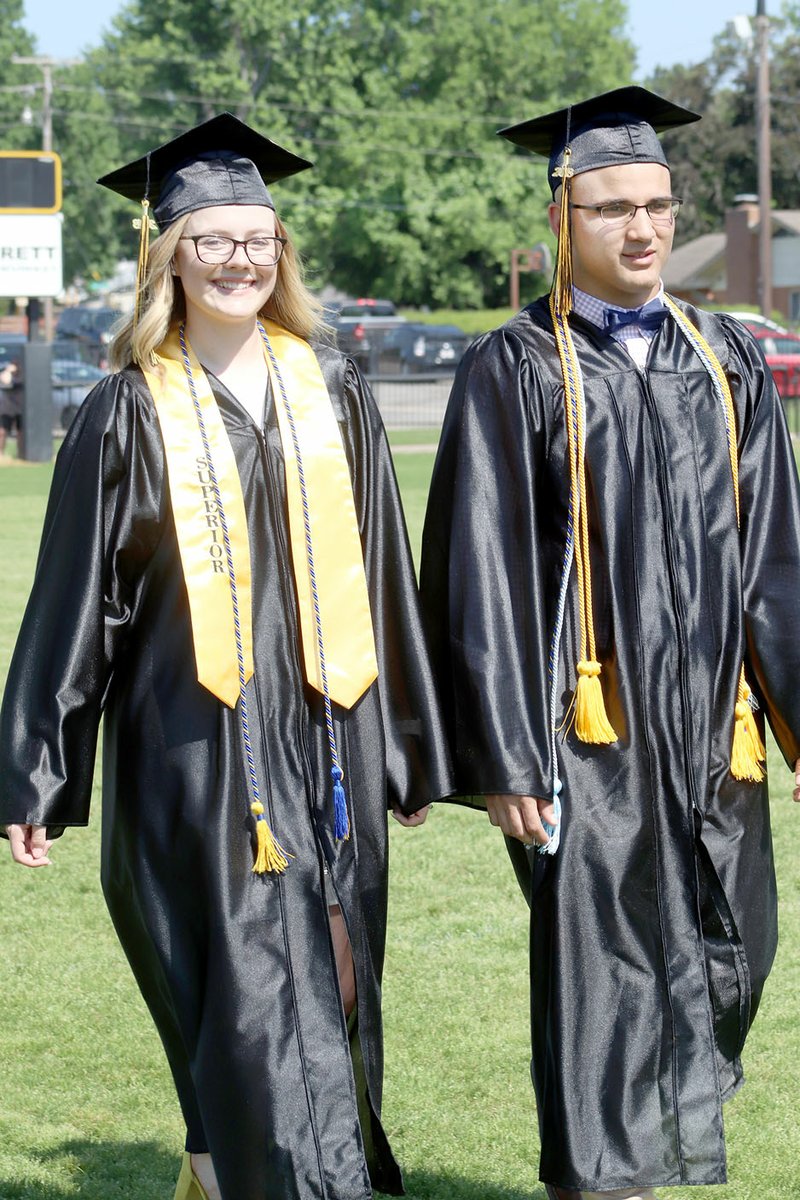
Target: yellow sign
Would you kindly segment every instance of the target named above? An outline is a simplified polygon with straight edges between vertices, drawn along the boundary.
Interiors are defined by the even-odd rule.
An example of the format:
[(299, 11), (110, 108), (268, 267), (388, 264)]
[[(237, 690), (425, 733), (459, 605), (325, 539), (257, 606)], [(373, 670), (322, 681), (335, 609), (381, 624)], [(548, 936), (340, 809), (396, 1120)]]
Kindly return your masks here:
[(51, 214), (59, 212), (62, 206), (62, 171), (60, 155), (50, 151), (0, 150), (0, 214)]

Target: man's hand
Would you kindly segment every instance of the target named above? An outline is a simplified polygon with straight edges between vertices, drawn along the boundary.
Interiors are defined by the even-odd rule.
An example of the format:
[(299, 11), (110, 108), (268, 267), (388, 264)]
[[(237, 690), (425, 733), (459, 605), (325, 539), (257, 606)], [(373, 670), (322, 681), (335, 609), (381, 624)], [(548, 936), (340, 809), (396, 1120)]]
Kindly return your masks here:
[(799, 757), (795, 764), (795, 787), (792, 794), (792, 797), (795, 802), (800, 802), (800, 759)]
[(498, 827), (508, 836), (516, 838), (526, 844), (546, 845), (549, 839), (542, 822), (543, 820), (553, 826), (557, 824), (552, 801), (524, 795), (486, 795), (488, 816), (492, 824)]
[(392, 809), (392, 816), (403, 826), (408, 828), (422, 825), (425, 821), (432, 805), (427, 805), (414, 813), (406, 816), (397, 806)]
[(47, 856), (53, 840), (47, 839), (46, 826), (10, 824), (6, 828), (12, 856), (17, 863), (29, 867), (37, 867), (53, 865)]

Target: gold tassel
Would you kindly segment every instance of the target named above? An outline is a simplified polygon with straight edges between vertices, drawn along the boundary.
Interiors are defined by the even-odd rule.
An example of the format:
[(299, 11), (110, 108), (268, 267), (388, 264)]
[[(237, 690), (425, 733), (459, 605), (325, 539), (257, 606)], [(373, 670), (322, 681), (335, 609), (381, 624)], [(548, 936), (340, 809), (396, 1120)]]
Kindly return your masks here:
[(562, 726), (568, 734), (574, 723), (578, 739), (593, 744), (613, 744), (618, 738), (607, 716), (600, 680), (601, 665), (597, 661), (592, 609), (591, 569), (588, 524), (588, 494), (586, 486), (585, 460), (582, 451), (585, 438), (584, 401), (580, 367), (567, 320), (557, 312), (555, 294), (551, 292), (550, 309), (565, 389), (565, 412), (570, 472), (570, 505), (575, 535), (574, 554), (578, 588), (580, 643), (577, 685)]
[(595, 744), (611, 744), (617, 741), (617, 736), (607, 717), (600, 680), (601, 666), (597, 661), (580, 660), (577, 665), (578, 677), (575, 693), (575, 727), (578, 738), (583, 742)]
[(553, 174), (562, 179), (562, 188), (560, 204), (558, 242), (553, 288), (556, 309), (559, 314), (565, 317), (572, 311), (572, 259), (569, 210), (571, 189), (570, 181), (574, 171), (569, 165), (572, 150), (568, 147), (564, 151), (562, 166), (554, 170)]
[(736, 706), (733, 742), (731, 757), (731, 772), (736, 779), (754, 782), (762, 782), (765, 776), (764, 771), (760, 764), (766, 761), (766, 754), (749, 700), (751, 693), (742, 669)]
[(137, 261), (136, 284), (133, 321), (134, 329), (138, 324), (142, 308), (144, 286), (148, 262), (150, 225), (149, 211), (150, 207), (149, 200), (145, 199), (142, 202), (142, 212), (140, 222), (140, 235)]
[(288, 858), (272, 832), (264, 816), (264, 805), (259, 801), (254, 801), (251, 805), (251, 811), (256, 818), (256, 828), (257, 850), (254, 865), (252, 869), (253, 873), (262, 874), (268, 872), (283, 873), (288, 865)]
[[(703, 362), (711, 377), (715, 381), (726, 412), (726, 429), (737, 522), (737, 529), (741, 526), (738, 463), (738, 446), (736, 432), (736, 412), (728, 379), (718, 357), (702, 335), (670, 296), (666, 296), (665, 301), (687, 339)], [(752, 693), (746, 679), (742, 663), (738, 686), (731, 760), (731, 773), (737, 779), (758, 783), (763, 781), (765, 773), (760, 764), (766, 762), (766, 753), (749, 700)]]

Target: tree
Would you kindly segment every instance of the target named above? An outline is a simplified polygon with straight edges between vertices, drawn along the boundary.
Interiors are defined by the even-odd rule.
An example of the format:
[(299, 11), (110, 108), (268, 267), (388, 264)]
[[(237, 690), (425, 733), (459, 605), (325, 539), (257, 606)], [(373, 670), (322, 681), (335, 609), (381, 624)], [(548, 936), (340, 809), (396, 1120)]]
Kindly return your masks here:
[(14, 56), (30, 56), (34, 51), (33, 40), (23, 26), (24, 12), (23, 0), (0, 0), (0, 61), (3, 66), (3, 86), (0, 90), (0, 126), (3, 149), (17, 150), (38, 148), (41, 144), (31, 122), (24, 118), (25, 109), (36, 109), (36, 92), (31, 83), (29, 69), (11, 62)]
[[(313, 287), (329, 283), (354, 294), (385, 294), (405, 303), (476, 306), (506, 302), (510, 249), (532, 244), (546, 236), (546, 183), (544, 165), (494, 137), (495, 129), (578, 97), (629, 82), (634, 59), (623, 29), (628, 6), (621, 0), (437, 0), (423, 6), (404, 0), (131, 0), (75, 81), (63, 134), (79, 148), (69, 170), (83, 197), (76, 210), (86, 212), (89, 162), (98, 172), (136, 156), (215, 112), (228, 109), (316, 163), (316, 171), (276, 185), (275, 200), (306, 253)], [(130, 231), (131, 205), (97, 194), (91, 206), (109, 247), (134, 246)], [(83, 106), (86, 130), (77, 116)], [(99, 153), (111, 156), (99, 167)]]
[[(654, 89), (703, 115), (699, 124), (664, 135), (665, 150), (671, 163), (674, 189), (686, 201), (680, 219), (680, 242), (721, 228), (725, 210), (731, 206), (737, 194), (754, 194), (758, 191), (755, 112), (756, 78), (755, 46), (727, 31), (719, 35), (708, 59), (693, 66), (658, 70), (649, 82)], [(779, 209), (800, 207), (800, 179), (796, 168), (800, 155), (800, 3), (784, 4), (781, 17), (771, 19), (771, 74), (772, 190), (774, 206)]]

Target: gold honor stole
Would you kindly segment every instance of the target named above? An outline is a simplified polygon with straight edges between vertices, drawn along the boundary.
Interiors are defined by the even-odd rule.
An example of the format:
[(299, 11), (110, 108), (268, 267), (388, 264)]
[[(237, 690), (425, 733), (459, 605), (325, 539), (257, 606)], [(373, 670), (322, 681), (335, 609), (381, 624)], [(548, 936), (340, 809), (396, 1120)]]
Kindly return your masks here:
[[(362, 552), (349, 471), (336, 418), (316, 356), (308, 343), (270, 322), (266, 325), (291, 406), (304, 472), (330, 697), (344, 707), (351, 707), (377, 676), (377, 663)], [(236, 707), (240, 685), (231, 583), (218, 504), (183, 361), (177, 329), (173, 328), (155, 355), (161, 371), (143, 371), (154, 400), (164, 443), (173, 513), (188, 596), (199, 682), (230, 707)], [(232, 448), (207, 376), (187, 342), (187, 352), (228, 529), (246, 681), (253, 673), (250, 551), (241, 485)], [(278, 380), (267, 355), (285, 461), (290, 538), (307, 682), (323, 692), (296, 451)]]
[[(230, 573), (218, 500), (185, 370), (177, 328), (173, 327), (155, 356), (158, 364), (154, 370), (143, 369), (156, 409), (164, 445), (173, 515), (188, 597), (198, 681), (232, 709), (240, 696), (240, 679)], [(243, 497), (233, 451), (208, 379), (187, 343), (197, 400), (202, 413), (227, 527), (238, 604), (245, 682), (253, 675), (250, 551)]]
[(308, 343), (270, 320), (262, 321), (279, 368), (267, 357), (284, 456), (290, 533), (306, 680), (321, 694), (324, 690), (313, 599), (300, 473), (287, 403), (291, 409), (301, 459), (321, 625), (329, 698), (349, 710), (378, 675), (378, 669), (361, 542), (350, 475), (338, 423), (317, 358)]

